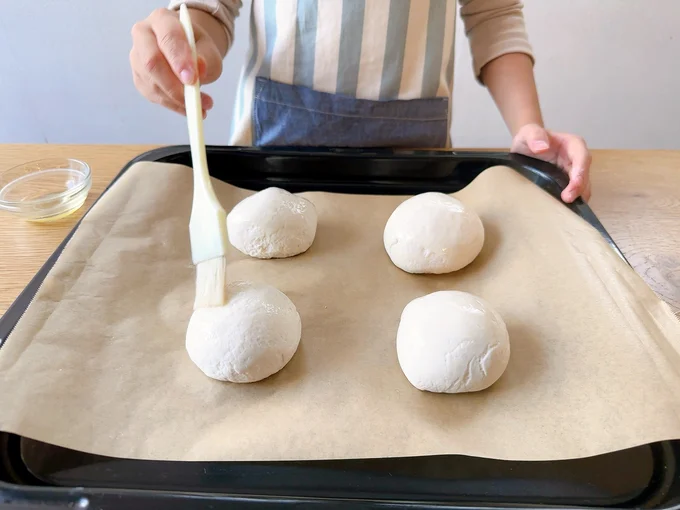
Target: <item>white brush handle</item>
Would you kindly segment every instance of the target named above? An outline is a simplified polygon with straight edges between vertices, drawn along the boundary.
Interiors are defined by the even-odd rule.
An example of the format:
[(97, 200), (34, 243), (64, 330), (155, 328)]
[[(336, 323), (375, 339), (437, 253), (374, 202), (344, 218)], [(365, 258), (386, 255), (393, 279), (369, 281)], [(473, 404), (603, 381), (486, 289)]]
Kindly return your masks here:
[[(185, 85), (184, 92), (194, 176), (194, 192), (192, 209), (190, 221), (190, 236), (193, 262), (195, 264), (225, 255), (227, 238), (226, 231), (226, 214), (215, 194), (210, 181), (204, 139), (200, 85), (198, 77), (193, 85)], [(198, 69), (196, 47), (190, 16), (186, 4), (181, 4), (179, 14), (179, 18), (191, 48), (196, 72)]]

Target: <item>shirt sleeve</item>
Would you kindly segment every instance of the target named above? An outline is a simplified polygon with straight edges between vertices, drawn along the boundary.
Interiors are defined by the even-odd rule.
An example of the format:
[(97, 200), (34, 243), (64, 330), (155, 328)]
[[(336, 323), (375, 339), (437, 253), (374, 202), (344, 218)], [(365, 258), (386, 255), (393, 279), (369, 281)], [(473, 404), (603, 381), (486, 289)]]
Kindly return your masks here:
[(534, 60), (532, 49), (527, 36), (522, 10), (524, 6), (520, 0), (460, 0), (460, 12), (469, 42), (471, 51), (475, 76), (480, 79), (481, 70), (489, 62), (505, 54), (512, 53), (524, 53)]
[(172, 10), (177, 10), (183, 2), (189, 8), (198, 9), (213, 15), (223, 26), (227, 37), (228, 47), (231, 47), (234, 35), (234, 21), (237, 16), (242, 5), (242, 0), (170, 0), (168, 8)]

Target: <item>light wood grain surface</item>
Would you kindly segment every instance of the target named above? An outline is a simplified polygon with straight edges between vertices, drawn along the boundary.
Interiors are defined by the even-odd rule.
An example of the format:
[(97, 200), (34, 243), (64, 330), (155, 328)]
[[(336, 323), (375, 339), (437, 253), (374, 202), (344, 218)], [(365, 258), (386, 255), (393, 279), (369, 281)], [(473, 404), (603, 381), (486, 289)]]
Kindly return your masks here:
[[(606, 151), (594, 151), (592, 178), (594, 195), (590, 205), (631, 263), (647, 282), (676, 312), (680, 312), (680, 151)], [(130, 159), (153, 147), (149, 146), (13, 145), (0, 145), (0, 171), (31, 160), (49, 157), (70, 157), (83, 160), (91, 166), (93, 175), (93, 186), (85, 206), (69, 217), (54, 223), (28, 223), (0, 210), (0, 314), (4, 312), (28, 282), (110, 181)]]
[(0, 314), (4, 313), (30, 280), (107, 185), (128, 161), (141, 153), (154, 148), (149, 146), (109, 146), (55, 145), (13, 145), (0, 145), (0, 172), (20, 164), (38, 159), (54, 157), (67, 157), (82, 160), (90, 165), (93, 179), (92, 188), (83, 207), (68, 217), (52, 223), (30, 223), (18, 218), (13, 214), (0, 210)]

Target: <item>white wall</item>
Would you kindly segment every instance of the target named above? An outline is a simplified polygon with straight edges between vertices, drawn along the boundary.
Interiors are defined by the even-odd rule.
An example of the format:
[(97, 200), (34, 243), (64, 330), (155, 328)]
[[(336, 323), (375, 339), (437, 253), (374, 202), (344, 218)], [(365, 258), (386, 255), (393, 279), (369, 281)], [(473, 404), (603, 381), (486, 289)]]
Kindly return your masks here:
[[(128, 57), (131, 44), (130, 30), (134, 22), (147, 16), (154, 8), (166, 5), (165, 0), (0, 0), (0, 142), (107, 143), (187, 143), (185, 119), (147, 102), (137, 93), (132, 83)], [(224, 75), (218, 83), (206, 88), (215, 95), (216, 105), (206, 122), (206, 138), (209, 143), (226, 143), (238, 74), (247, 50), (248, 15), (239, 18), (237, 28), (239, 36), (226, 62)]]
[[(0, 142), (109, 143), (186, 143), (185, 119), (144, 101), (133, 88), (128, 65), (131, 26), (165, 1), (161, 0), (18, 0), (1, 2), (0, 29)], [(551, 128), (582, 133), (592, 147), (621, 148), (680, 148), (680, 0), (596, 0), (526, 0), (525, 16), (538, 61), (536, 72), (546, 120)], [(460, 24), (457, 38), (453, 133), (456, 147), (507, 146), (509, 139), (501, 120), (485, 90), (474, 82), (465, 37)], [(236, 82), (247, 48), (249, 0), (245, 0), (241, 17), (237, 21), (237, 40), (226, 62), (223, 78), (208, 88), (217, 102), (206, 123), (207, 142), (225, 144), (227, 137)]]
[[(680, 149), (680, 0), (525, 0), (525, 19), (537, 61), (535, 72), (546, 124), (553, 129), (578, 133), (585, 137), (592, 148), (635, 148)], [(485, 90), (472, 84), (470, 61), (463, 33), (459, 29), (457, 36), (453, 131), (455, 146), (502, 146), (507, 144), (500, 118)]]

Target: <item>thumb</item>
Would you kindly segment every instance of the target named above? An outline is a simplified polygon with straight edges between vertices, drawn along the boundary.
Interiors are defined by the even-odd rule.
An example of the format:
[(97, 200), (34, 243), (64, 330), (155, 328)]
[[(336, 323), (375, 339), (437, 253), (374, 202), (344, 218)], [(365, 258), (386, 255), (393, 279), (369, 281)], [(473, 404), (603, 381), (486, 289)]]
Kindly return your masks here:
[(571, 171), (570, 174), (570, 180), (568, 186), (562, 191), (561, 196), (562, 200), (567, 203), (571, 203), (582, 194), (586, 186), (583, 173), (582, 171)]
[(220, 76), (222, 72), (222, 57), (215, 45), (207, 38), (202, 38), (197, 41), (196, 46), (199, 76), (201, 83), (206, 84), (215, 82)]
[(547, 131), (542, 127), (536, 124), (531, 124), (524, 127), (522, 134), (525, 140), (527, 147), (535, 154), (543, 153), (550, 149), (550, 140)]

